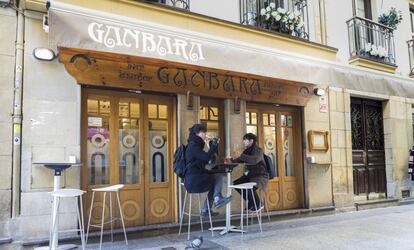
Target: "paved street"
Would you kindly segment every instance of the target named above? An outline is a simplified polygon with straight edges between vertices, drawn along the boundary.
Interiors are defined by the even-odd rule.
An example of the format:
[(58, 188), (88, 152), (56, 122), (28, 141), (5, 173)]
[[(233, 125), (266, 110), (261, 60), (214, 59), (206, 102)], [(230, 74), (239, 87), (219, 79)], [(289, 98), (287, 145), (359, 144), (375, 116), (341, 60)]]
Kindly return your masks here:
[[(319, 249), (414, 249), (414, 205), (384, 208), (322, 216), (270, 222), (264, 221), (262, 234), (257, 225), (249, 227), (249, 232), (242, 239), (240, 235), (234, 233), (224, 236), (218, 236), (216, 233), (213, 239), (210, 233), (202, 233), (197, 232), (193, 235), (203, 235), (204, 239), (203, 249)], [(186, 235), (177, 236), (177, 234), (129, 240), (129, 245), (125, 246), (123, 242), (105, 243), (104, 249), (114, 249), (118, 250), (125, 249), (185, 249), (187, 245)], [(8, 245), (1, 249), (32, 249), (32, 247), (22, 248), (16, 245)], [(89, 244), (87, 249), (99, 249), (99, 244)]]

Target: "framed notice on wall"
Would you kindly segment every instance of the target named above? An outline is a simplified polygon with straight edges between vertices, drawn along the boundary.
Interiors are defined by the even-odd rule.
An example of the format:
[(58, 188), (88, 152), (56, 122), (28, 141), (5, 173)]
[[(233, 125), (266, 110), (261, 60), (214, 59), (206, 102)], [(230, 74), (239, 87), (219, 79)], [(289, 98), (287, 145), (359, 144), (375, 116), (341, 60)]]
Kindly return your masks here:
[(319, 131), (312, 130), (308, 131), (309, 151), (320, 151), (327, 152), (329, 148), (328, 135), (329, 132), (327, 131)]

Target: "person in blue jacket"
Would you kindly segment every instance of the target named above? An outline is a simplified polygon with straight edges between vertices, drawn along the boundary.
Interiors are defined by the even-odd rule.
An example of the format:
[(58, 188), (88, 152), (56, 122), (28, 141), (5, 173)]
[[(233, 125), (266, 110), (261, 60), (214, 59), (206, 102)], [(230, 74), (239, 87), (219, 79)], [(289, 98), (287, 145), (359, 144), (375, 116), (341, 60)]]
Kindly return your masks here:
[[(206, 200), (202, 209), (202, 216), (208, 216), (208, 203), (211, 208), (219, 208), (231, 201), (232, 197), (223, 197), (221, 193), (223, 181), (223, 174), (214, 174), (210, 173), (205, 169), (205, 165), (213, 158), (218, 151), (219, 140), (213, 140), (209, 142), (210, 147), (207, 153), (204, 151), (207, 128), (202, 124), (194, 124), (189, 130), (189, 134), (188, 143), (185, 156), (186, 163), (184, 183), (186, 188), (189, 193), (203, 193), (208, 191), (208, 195)], [(218, 213), (212, 213), (212, 215), (218, 215)]]

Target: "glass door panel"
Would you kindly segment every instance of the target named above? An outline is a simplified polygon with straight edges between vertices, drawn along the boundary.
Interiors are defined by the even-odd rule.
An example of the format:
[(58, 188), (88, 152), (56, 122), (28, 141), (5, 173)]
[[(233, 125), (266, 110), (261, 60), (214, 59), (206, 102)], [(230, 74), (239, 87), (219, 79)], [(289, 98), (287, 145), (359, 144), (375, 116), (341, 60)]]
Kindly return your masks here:
[(149, 137), (148, 144), (149, 151), (150, 181), (153, 182), (168, 182), (168, 143), (167, 139), (168, 131), (168, 121), (166, 120), (168, 111), (167, 105), (155, 104), (148, 104), (148, 118), (156, 118), (148, 120), (148, 133)]
[(140, 166), (141, 159), (139, 150), (140, 140), (139, 133), (140, 135), (140, 103), (135, 102), (131, 102), (127, 100), (120, 100), (118, 107), (119, 112), (118, 125), (118, 137), (119, 145), (118, 143), (119, 153), (119, 182), (123, 184), (137, 184), (141, 183), (140, 176), (141, 171)]
[(276, 135), (275, 118), (275, 114), (264, 113), (263, 116), (263, 126), (264, 148), (264, 153), (270, 156), (275, 167), (275, 177), (278, 177), (277, 156), (277, 150)]
[(110, 152), (109, 148), (110, 140), (110, 124), (111, 104), (109, 100), (103, 97), (97, 97), (95, 98), (91, 97), (87, 99), (87, 136), (86, 140), (87, 152), (87, 181), (89, 185), (96, 185), (109, 184), (109, 177), (110, 173), (109, 168), (109, 162)]

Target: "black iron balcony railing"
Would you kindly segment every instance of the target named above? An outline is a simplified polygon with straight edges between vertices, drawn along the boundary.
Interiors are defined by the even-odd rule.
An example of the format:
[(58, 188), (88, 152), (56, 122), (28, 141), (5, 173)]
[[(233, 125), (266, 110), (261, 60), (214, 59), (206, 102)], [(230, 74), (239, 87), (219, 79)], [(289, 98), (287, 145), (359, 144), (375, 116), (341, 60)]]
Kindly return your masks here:
[(393, 33), (393, 29), (389, 27), (361, 17), (354, 17), (347, 21), (349, 44), (349, 49), (351, 58), (359, 57), (384, 63), (395, 64), (395, 50)]
[(190, 0), (146, 0), (150, 2), (155, 2), (166, 5), (170, 6), (187, 10), (190, 10)]
[(409, 58), (410, 66), (410, 75), (411, 77), (414, 76), (414, 39), (410, 39), (412, 40), (407, 41), (408, 47)]
[(305, 39), (309, 39), (309, 24), (308, 15), (307, 0), (240, 0), (240, 20), (241, 24), (250, 25), (286, 34)]

